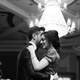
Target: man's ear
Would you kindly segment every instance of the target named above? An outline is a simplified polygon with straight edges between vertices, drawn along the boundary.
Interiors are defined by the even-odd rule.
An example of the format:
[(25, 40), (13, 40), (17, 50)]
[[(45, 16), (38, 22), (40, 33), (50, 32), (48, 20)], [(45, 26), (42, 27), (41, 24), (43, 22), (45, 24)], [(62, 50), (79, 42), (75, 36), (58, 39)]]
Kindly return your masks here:
[(35, 33), (33, 33), (32, 35), (33, 39), (35, 37)]

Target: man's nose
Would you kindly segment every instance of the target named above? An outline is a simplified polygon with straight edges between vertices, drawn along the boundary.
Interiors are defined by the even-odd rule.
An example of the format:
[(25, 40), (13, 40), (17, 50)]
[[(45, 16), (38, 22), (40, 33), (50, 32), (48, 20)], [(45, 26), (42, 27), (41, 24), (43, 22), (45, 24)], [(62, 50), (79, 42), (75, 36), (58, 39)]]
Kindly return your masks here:
[(43, 43), (42, 39), (40, 42), (41, 43)]

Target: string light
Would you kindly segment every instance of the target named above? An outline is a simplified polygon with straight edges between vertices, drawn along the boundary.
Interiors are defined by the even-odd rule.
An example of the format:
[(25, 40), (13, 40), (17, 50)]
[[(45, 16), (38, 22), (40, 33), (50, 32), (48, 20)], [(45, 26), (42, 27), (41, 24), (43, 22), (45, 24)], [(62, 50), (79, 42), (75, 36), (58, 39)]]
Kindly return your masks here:
[(38, 3), (38, 8), (41, 9), (41, 3)]
[(58, 3), (61, 4), (61, 0), (58, 0)]
[(39, 25), (39, 20), (37, 19), (35, 19), (35, 25), (39, 26), (37, 25)]
[(33, 21), (30, 21), (29, 27), (33, 27), (34, 25)]
[(68, 27), (72, 26), (71, 25), (71, 20), (72, 19), (68, 18), (67, 23)]
[(73, 21), (70, 29), (70, 33), (74, 32), (76, 28), (75, 22)]
[(64, 9), (67, 9), (67, 3), (64, 3), (63, 5)]

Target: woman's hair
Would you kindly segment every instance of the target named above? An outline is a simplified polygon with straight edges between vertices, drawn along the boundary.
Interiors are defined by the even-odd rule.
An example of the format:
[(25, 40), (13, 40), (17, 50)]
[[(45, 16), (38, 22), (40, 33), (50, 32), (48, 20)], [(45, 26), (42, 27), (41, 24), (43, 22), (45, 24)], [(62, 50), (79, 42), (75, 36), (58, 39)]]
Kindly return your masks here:
[(58, 51), (60, 48), (60, 43), (58, 33), (56, 30), (52, 30), (44, 32), (44, 35), (46, 39), (47, 39), (49, 44), (52, 44), (54, 48)]

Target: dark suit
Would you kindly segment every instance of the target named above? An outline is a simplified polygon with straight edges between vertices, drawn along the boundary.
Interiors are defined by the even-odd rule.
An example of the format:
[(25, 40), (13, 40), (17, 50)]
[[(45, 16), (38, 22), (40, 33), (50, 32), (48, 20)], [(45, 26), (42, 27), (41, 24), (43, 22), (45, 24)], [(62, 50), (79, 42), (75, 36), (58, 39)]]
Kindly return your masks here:
[[(24, 46), (24, 47), (20, 52), (17, 59), (17, 77), (16, 75), (17, 79), (18, 80), (46, 80), (44, 79), (49, 80), (49, 75), (47, 75), (42, 71), (34, 71), (34, 68), (33, 68), (30, 56), (30, 53), (26, 47), (32, 44), (29, 43), (28, 44)], [(45, 70), (44, 69), (44, 71), (45, 71)]]

